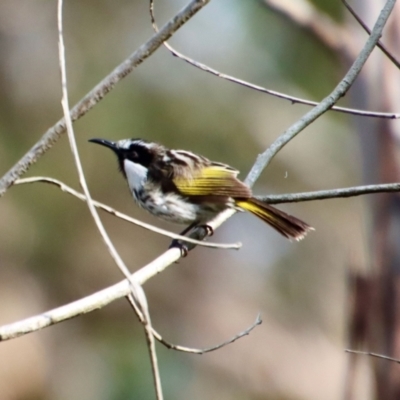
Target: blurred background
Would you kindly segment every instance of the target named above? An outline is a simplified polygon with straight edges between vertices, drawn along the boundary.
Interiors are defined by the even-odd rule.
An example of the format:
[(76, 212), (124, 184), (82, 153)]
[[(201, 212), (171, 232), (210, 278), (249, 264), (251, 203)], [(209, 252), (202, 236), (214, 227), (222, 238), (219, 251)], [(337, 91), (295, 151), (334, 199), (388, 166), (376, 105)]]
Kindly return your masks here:
[[(395, 255), (395, 240), (390, 251), (384, 246), (397, 231), (388, 212), (398, 213), (397, 200), (394, 195), (377, 197), (359, 197), (284, 205), (280, 207), (307, 222), (317, 230), (300, 243), (290, 243), (250, 215), (237, 214), (214, 234), (212, 241), (244, 243), (240, 252), (199, 248), (145, 285), (154, 327), (170, 342), (200, 348), (220, 343), (248, 327), (260, 312), (264, 323), (235, 344), (202, 356), (174, 352), (157, 344), (165, 399), (266, 399), (281, 400), (392, 399), (378, 388), (398, 383), (399, 365), (390, 366), (366, 357), (349, 357), (344, 348), (360, 348), (395, 355), (395, 294), (384, 301), (372, 288), (386, 254)], [(74, 125), (85, 172), (93, 197), (137, 218), (177, 232), (182, 228), (157, 221), (134, 205), (113, 154), (87, 142), (95, 136), (115, 140), (134, 136), (161, 142), (169, 147), (188, 149), (239, 168), (243, 179), (261, 151), (309, 109), (219, 79), (193, 68), (161, 48), (127, 77), (97, 106)], [(301, 24), (268, 1), (214, 0), (174, 35), (170, 43), (183, 53), (228, 74), (271, 89), (314, 100), (322, 99), (336, 86), (367, 37), (338, 1), (287, 2), (287, 10), (312, 17)], [(103, 245), (85, 204), (46, 184), (13, 186), (0, 201), (0, 325), (11, 323), (79, 299), (123, 279)], [(69, 399), (154, 399), (154, 391), (144, 331), (124, 298), (103, 309), (0, 345), (0, 400)], [(0, 174), (6, 173), (61, 115), (57, 39), (56, 2), (1, 0), (0, 5)], [(309, 191), (397, 180), (396, 123), (330, 112), (315, 122), (279, 153), (254, 187), (257, 194)], [(152, 35), (147, 1), (84, 0), (64, 2), (64, 27), (70, 100), (72, 106), (117, 65)], [(365, 71), (342, 105), (385, 111), (399, 111), (399, 102), (394, 89), (395, 70), (386, 64), (376, 49)], [(101, 213), (109, 235), (132, 272), (164, 252), (170, 240)], [(30, 169), (26, 176), (48, 175), (80, 189), (66, 135)], [(155, 1), (155, 14), (160, 26), (186, 4), (184, 0)], [(384, 1), (360, 0), (352, 3), (371, 27)], [(311, 27), (314, 22), (333, 31), (333, 44)], [(394, 14), (387, 41), (394, 45), (399, 39)], [(394, 283), (397, 263), (390, 259), (385, 280)], [(380, 316), (390, 303), (392, 313), (385, 317), (389, 325), (368, 319)], [(368, 307), (374, 292), (382, 309)], [(380, 293), (389, 292), (379, 279)], [(380, 325), (379, 333), (369, 329)]]

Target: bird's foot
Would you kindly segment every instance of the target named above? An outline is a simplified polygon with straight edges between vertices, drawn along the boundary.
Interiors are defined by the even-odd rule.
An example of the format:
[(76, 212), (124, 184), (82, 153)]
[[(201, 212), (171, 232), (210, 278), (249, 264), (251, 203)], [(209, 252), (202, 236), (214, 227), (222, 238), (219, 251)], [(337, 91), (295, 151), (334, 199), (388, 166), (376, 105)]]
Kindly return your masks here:
[(203, 225), (199, 225), (197, 226), (206, 230), (206, 235), (210, 237), (214, 235), (214, 229), (210, 226), (206, 224), (201, 224)]
[(174, 248), (179, 248), (181, 252), (181, 257), (183, 258), (187, 256), (189, 251), (187, 246), (182, 242), (176, 239), (174, 239), (169, 247), (169, 249)]

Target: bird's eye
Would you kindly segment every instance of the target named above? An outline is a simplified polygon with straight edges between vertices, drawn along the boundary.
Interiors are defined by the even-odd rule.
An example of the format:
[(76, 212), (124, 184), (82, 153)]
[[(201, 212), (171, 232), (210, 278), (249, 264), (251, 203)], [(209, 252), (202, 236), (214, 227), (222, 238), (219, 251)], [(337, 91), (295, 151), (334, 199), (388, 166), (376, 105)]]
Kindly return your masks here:
[(135, 159), (139, 158), (138, 157), (138, 155), (137, 151), (131, 151), (131, 157)]

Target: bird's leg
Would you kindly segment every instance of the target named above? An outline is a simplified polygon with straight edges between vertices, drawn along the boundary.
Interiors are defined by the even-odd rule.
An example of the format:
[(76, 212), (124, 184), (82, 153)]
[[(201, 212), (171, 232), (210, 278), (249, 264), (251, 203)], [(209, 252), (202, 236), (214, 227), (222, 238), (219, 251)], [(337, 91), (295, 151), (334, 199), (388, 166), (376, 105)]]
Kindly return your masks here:
[[(214, 231), (212, 227), (206, 224), (199, 225), (195, 222), (194, 222), (191, 224), (182, 231), (179, 235), (182, 236), (186, 234), (196, 227), (197, 228), (202, 228), (206, 231), (206, 235), (211, 237), (214, 233)], [(182, 257), (186, 257), (189, 251), (187, 246), (183, 242), (178, 239), (174, 239), (169, 247), (169, 248), (176, 247), (180, 248)]]
[[(169, 248), (178, 247), (181, 251), (181, 255), (182, 257), (186, 257), (189, 251), (186, 245), (177, 239), (173, 239)], [(181, 236), (183, 236), (195, 227), (198, 224), (195, 222), (193, 222), (181, 232), (178, 234)]]

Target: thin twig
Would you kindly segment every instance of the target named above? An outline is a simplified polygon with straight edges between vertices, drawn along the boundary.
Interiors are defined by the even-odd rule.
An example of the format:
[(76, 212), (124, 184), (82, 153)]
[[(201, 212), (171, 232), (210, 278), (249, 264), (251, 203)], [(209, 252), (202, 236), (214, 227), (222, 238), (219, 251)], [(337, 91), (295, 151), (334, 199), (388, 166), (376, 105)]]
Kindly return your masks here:
[(345, 188), (318, 191), (298, 193), (278, 195), (254, 196), (258, 199), (266, 202), (270, 204), (290, 203), (329, 199), (353, 197), (368, 194), (391, 192), (400, 192), (400, 183), (393, 183), (391, 184), (387, 184), (369, 185)]
[[(342, 0), (343, 3), (347, 9), (360, 25), (370, 36), (371, 32), (371, 31), (364, 22), (361, 18), (346, 0)], [(383, 43), (379, 40), (377, 44), (377, 47), (381, 49), (381, 50), (392, 62), (396, 67), (400, 69), (400, 61), (395, 58), (393, 54), (389, 51)]]
[[(164, 41), (171, 37), (176, 31), (206, 5), (208, 4), (210, 0), (191, 0), (189, 4), (184, 8), (145, 43), (141, 46), (129, 57), (117, 67), (72, 108), (70, 112), (72, 120), (75, 121), (83, 116), (108, 94), (119, 82), (160, 47)], [(0, 180), (0, 197), (4, 195), (9, 187), (23, 174), (48, 150), (57, 142), (66, 129), (64, 118), (62, 118), (45, 133), (42, 137)]]
[(245, 336), (249, 335), (252, 330), (262, 323), (260, 315), (258, 315), (254, 323), (249, 327), (245, 330), (237, 334), (230, 339), (220, 344), (206, 348), (198, 349), (172, 344), (164, 340), (157, 332), (153, 331), (154, 336), (160, 343), (164, 344), (167, 348), (172, 349), (178, 351), (196, 354), (200, 354), (199, 355), (214, 351), (226, 346), (240, 339)]
[[(243, 331), (237, 334), (230, 339), (223, 342), (217, 345), (201, 349), (172, 344), (164, 339), (159, 332), (152, 328), (153, 335), (159, 342), (169, 349), (175, 350), (177, 351), (195, 354), (199, 354), (199, 355), (214, 351), (226, 346), (249, 334), (254, 329), (259, 325), (261, 325), (262, 322), (260, 314), (258, 314), (254, 323)], [(140, 320), (143, 317), (141, 313), (137, 308), (134, 302), (131, 302), (131, 305), (134, 309)]]
[(131, 290), (130, 296), (128, 297), (129, 301), (139, 308), (142, 314), (142, 320), (146, 335), (150, 356), (155, 388), (157, 400), (163, 400), (163, 395), (159, 369), (155, 346), (155, 340), (153, 334), (146, 296), (141, 286), (131, 278), (130, 272), (117, 252), (102, 223), (92, 200), (86, 181), (77, 146), (73, 129), (69, 107), (65, 57), (65, 49), (63, 35), (63, 20), (62, 16), (63, 4), (63, 0), (58, 0), (57, 17), (58, 25), (59, 47), (59, 61), (61, 74), (62, 94), (62, 98), (61, 102), (65, 119), (68, 137), (75, 164), (78, 174), (80, 184), (84, 192), (89, 210), (100, 234), (113, 260), (130, 284)]
[(353, 354), (364, 355), (365, 355), (382, 359), (394, 362), (400, 364), (400, 360), (398, 359), (387, 356), (381, 354), (370, 352), (353, 350), (349, 349), (345, 349), (345, 352)]
[[(289, 101), (293, 104), (301, 104), (311, 106), (315, 106), (319, 104), (318, 102), (308, 100), (292, 96), (276, 91), (257, 85), (251, 83), (220, 72), (213, 68), (192, 59), (173, 48), (169, 43), (165, 41), (164, 45), (171, 53), (173, 55), (193, 66), (199, 69), (209, 73), (215, 76), (251, 89)], [(395, 119), (400, 118), (400, 113), (387, 113), (354, 109), (344, 107), (334, 106), (329, 109), (334, 111), (368, 117)], [(155, 21), (154, 14), (154, 0), (150, 0), (150, 11), (151, 21), (155, 32), (158, 32), (158, 27)]]
[(345, 95), (357, 77), (361, 70), (380, 38), (384, 27), (397, 0), (388, 0), (383, 8), (367, 41), (360, 53), (344, 77), (332, 92), (332, 93), (323, 100), (315, 107), (303, 116), (299, 121), (294, 124), (275, 140), (269, 148), (263, 153), (259, 155), (256, 162), (247, 177), (245, 181), (248, 185), (253, 185), (262, 172), (281, 149), (310, 124), (317, 119), (333, 106), (339, 99)]
[[(220, 243), (212, 243), (196, 240), (186, 236), (182, 236), (136, 219), (122, 213), (107, 205), (92, 199), (93, 205), (102, 210), (121, 219), (146, 229), (173, 239), (178, 239), (185, 242), (189, 242), (201, 246), (216, 249), (240, 249), (242, 245), (240, 242), (228, 244)], [(56, 179), (47, 177), (30, 177), (16, 180), (14, 185), (30, 184), (40, 182), (52, 185), (59, 187), (62, 191), (75, 197), (83, 201), (86, 201), (86, 197), (81, 193), (73, 189), (64, 183)]]

